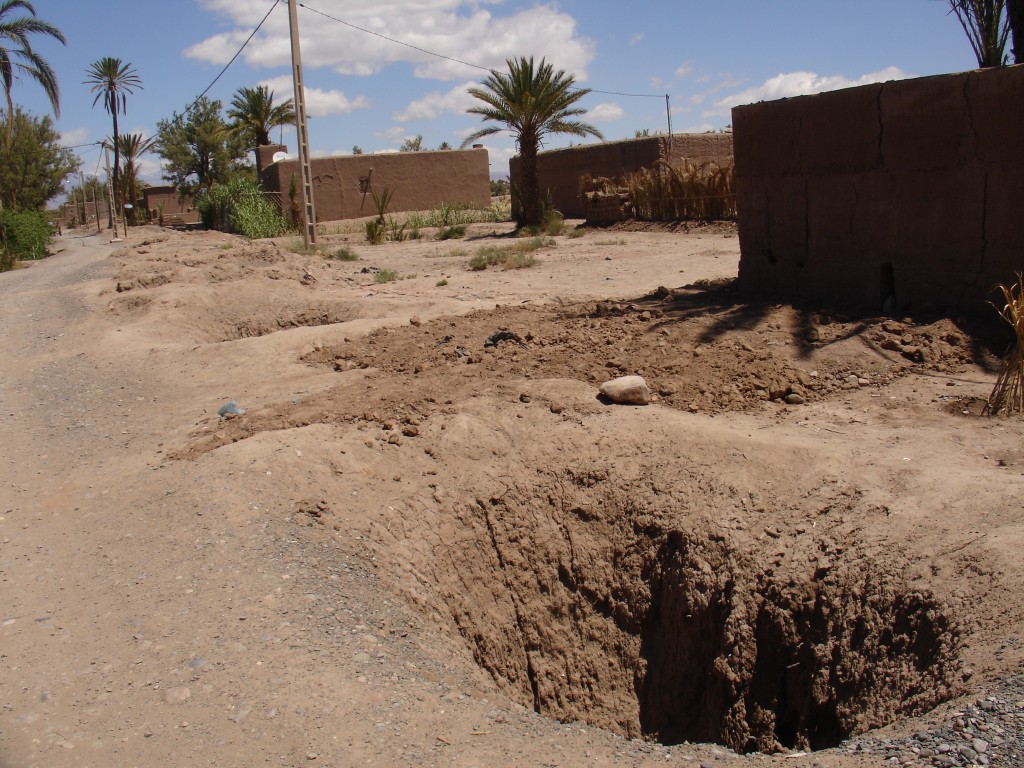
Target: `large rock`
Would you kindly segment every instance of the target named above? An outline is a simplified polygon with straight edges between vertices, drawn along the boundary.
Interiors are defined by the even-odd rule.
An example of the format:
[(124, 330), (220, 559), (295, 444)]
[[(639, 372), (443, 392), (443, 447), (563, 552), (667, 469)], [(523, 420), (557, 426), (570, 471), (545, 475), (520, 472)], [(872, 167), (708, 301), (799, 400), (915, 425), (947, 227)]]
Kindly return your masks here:
[(636, 375), (630, 375), (617, 378), (603, 383), (599, 388), (600, 393), (614, 402), (619, 403), (645, 405), (651, 403), (651, 392), (643, 377)]

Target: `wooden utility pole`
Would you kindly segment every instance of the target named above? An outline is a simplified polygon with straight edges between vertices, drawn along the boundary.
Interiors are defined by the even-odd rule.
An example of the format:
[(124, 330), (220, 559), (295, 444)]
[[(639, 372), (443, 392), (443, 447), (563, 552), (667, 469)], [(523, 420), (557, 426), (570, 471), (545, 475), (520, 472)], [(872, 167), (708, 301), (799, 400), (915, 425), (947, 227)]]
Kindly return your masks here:
[(315, 215), (308, 138), (301, 59), (296, 0), (288, 0), (294, 91), (294, 99), (299, 159), (301, 175), (304, 217), (304, 239), (306, 249), (316, 242)]
[(118, 241), (116, 224), (117, 224), (110, 168), (109, 147), (104, 143), (104, 152), (107, 175), (107, 181), (108, 207), (110, 227), (112, 231), (112, 235), (111, 242)]

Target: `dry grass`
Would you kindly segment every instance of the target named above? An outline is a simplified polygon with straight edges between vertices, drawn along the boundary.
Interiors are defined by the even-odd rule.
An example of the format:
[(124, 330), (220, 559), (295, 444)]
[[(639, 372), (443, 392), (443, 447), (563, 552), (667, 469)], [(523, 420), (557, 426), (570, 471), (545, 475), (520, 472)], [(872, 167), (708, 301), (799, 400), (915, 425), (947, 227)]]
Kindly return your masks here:
[(502, 246), (485, 246), (479, 249), (469, 262), (468, 268), (473, 271), (479, 271), (484, 270), (491, 266), (499, 266), (506, 270), (528, 268), (540, 263), (533, 253), (541, 248), (554, 246), (555, 242), (552, 238), (535, 237), (526, 240), (522, 240), (512, 245)]
[(987, 415), (1006, 414), (1024, 414), (1024, 278), (1021, 273), (1017, 273), (1017, 283), (1008, 287), (1001, 284), (996, 287), (1002, 292), (1006, 303), (1001, 309), (997, 306), (1000, 316), (1010, 324), (1015, 333), (1015, 343), (1004, 363), (1004, 367), (990, 395), (984, 411)]
[(735, 169), (731, 166), (722, 167), (712, 161), (699, 164), (684, 163), (681, 168), (662, 161), (655, 167), (627, 176), (623, 182), (638, 219), (663, 221), (683, 219), (717, 220), (736, 218)]

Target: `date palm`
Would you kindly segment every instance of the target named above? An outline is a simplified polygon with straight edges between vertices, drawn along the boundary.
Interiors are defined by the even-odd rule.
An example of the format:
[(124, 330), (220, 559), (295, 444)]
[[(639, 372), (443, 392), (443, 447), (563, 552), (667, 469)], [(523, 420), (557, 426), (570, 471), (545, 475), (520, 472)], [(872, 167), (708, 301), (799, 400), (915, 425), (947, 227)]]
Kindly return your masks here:
[(122, 188), (122, 198), (134, 203), (138, 198), (137, 177), (139, 169), (137, 161), (140, 156), (154, 150), (157, 139), (153, 137), (145, 140), (140, 133), (131, 133), (118, 136), (119, 153), (123, 160), (124, 170)]
[(1010, 31), (1009, 19), (1006, 10), (1006, 0), (949, 0), (951, 10), (956, 16), (968, 37), (980, 68), (997, 67), (1004, 64), (1005, 50)]
[(105, 57), (92, 63), (87, 71), (87, 80), (83, 83), (91, 86), (91, 92), (96, 94), (93, 104), (94, 108), (102, 97), (105, 110), (112, 116), (114, 160), (113, 176), (115, 202), (115, 209), (119, 209), (120, 195), (120, 145), (118, 129), (118, 113), (126, 114), (127, 96), (142, 88), (141, 80), (130, 64), (117, 58)]
[(535, 226), (541, 223), (542, 211), (538, 172), (538, 154), (543, 139), (550, 134), (604, 137), (594, 125), (572, 119), (586, 113), (585, 109), (575, 105), (591, 91), (575, 88), (575, 78), (562, 70), (556, 71), (543, 58), (536, 66), (533, 57), (507, 60), (508, 74), (492, 71), (480, 87), (472, 87), (467, 91), (484, 105), (469, 108), (467, 112), (499, 124), (484, 127), (467, 137), (463, 143), (464, 147), (483, 137), (506, 131), (514, 134), (521, 161), (522, 176), (520, 188), (521, 197), (517, 218), (518, 226)]
[[(0, 5), (0, 75), (5, 93), (7, 110), (7, 146), (10, 147), (14, 110), (11, 92), (18, 73), (27, 75), (42, 87), (51, 103), (55, 116), (59, 117), (59, 88), (55, 74), (48, 62), (32, 49), (31, 35), (42, 35), (51, 37), (66, 45), (66, 40), (62, 32), (50, 23), (37, 18), (34, 6), (27, 0), (4, 0)], [(19, 9), (30, 15), (12, 18), (11, 13)], [(14, 43), (11, 48), (4, 44), (8, 41)]]
[(263, 146), (271, 144), (270, 131), (275, 127), (289, 124), (295, 122), (295, 116), (293, 100), (289, 99), (283, 103), (275, 106), (273, 102), (274, 92), (265, 85), (260, 85), (255, 88), (241, 87), (235, 94), (227, 113), (228, 118), (232, 120), (228, 130), (234, 135), (240, 135), (248, 142), (253, 142), (254, 146)]

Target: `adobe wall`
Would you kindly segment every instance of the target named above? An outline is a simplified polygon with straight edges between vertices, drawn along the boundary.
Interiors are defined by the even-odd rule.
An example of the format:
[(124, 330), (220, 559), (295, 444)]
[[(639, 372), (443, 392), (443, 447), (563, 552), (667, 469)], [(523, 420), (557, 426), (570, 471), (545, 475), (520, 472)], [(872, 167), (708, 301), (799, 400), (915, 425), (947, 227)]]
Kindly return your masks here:
[(141, 203), (148, 213), (150, 221), (157, 221), (160, 215), (167, 217), (174, 216), (184, 223), (196, 223), (200, 221), (199, 213), (193, 208), (193, 202), (191, 198), (179, 199), (177, 188), (173, 186), (151, 186), (142, 190), (143, 197)]
[(850, 303), (890, 310), (941, 308), (984, 310), (993, 284), (1011, 282), (1024, 265), (1024, 65), (870, 85), (828, 93), (743, 106), (733, 110), (741, 255), (739, 278), (744, 289), (781, 294), (785, 298)]
[[(542, 192), (550, 191), (554, 208), (568, 218), (586, 218), (586, 213), (579, 189), (579, 180), (582, 175), (620, 180), (624, 175), (652, 167), (663, 158), (675, 165), (682, 165), (684, 159), (692, 163), (714, 161), (724, 166), (733, 162), (733, 135), (726, 133), (705, 133), (700, 134), (676, 134), (672, 136), (671, 147), (667, 136), (657, 136), (579, 146), (542, 152), (538, 156), (539, 181)], [(510, 160), (510, 177), (514, 206), (521, 173), (521, 159), (517, 156)]]
[[(388, 207), (389, 212), (427, 210), (441, 203), (463, 203), (476, 207), (490, 206), (490, 181), (488, 155), (485, 149), (433, 151), (312, 158), (311, 163), (314, 199), (318, 220), (329, 221), (369, 216), (376, 214), (371, 189), (380, 193), (386, 187), (394, 194)], [(284, 204), (288, 206), (291, 178), (295, 178), (297, 203), (301, 208), (301, 178), (298, 160), (286, 160), (268, 165), (262, 176), (265, 191), (281, 193)]]

